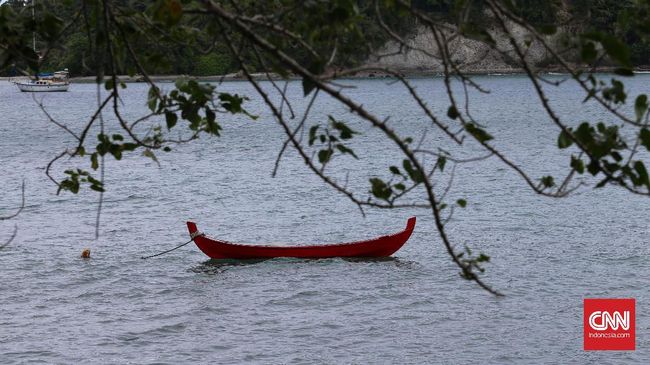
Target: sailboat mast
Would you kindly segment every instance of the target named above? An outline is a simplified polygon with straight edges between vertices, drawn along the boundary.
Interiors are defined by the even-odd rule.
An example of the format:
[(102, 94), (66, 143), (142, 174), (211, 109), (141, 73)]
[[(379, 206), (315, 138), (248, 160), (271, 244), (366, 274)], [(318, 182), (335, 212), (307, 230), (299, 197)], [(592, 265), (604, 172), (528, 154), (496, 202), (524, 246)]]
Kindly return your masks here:
[[(35, 18), (35, 0), (32, 0), (32, 19), (34, 22)], [(34, 31), (33, 33), (33, 49), (35, 53), (36, 51), (36, 36)]]

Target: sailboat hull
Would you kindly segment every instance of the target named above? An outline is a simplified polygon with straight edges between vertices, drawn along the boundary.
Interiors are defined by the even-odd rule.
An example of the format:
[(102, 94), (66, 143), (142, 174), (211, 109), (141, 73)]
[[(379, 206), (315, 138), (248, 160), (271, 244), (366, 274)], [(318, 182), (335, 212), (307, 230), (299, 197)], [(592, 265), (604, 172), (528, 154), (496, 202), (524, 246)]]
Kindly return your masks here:
[(69, 84), (67, 83), (63, 83), (57, 84), (53, 83), (44, 85), (40, 85), (31, 83), (25, 83), (17, 82), (16, 85), (22, 92), (64, 92), (68, 90)]

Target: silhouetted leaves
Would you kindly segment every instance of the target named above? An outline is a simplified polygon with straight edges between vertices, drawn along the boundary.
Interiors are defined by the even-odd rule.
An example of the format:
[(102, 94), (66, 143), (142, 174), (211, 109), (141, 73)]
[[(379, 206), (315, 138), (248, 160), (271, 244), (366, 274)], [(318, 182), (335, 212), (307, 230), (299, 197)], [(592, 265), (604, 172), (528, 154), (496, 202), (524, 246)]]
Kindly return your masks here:
[[(308, 137), (308, 145), (313, 146), (317, 141), (326, 146), (326, 149), (321, 149), (318, 153), (318, 159), (321, 164), (327, 164), (332, 158), (337, 150), (342, 155), (348, 154), (357, 159), (359, 158), (353, 150), (342, 142), (352, 139), (358, 133), (350, 128), (345, 122), (338, 120), (331, 116), (328, 116), (328, 125), (322, 129), (323, 133), (318, 133), (321, 127), (319, 124), (314, 125), (309, 128)], [(338, 132), (338, 135), (335, 135), (331, 132)]]
[(444, 170), (447, 160), (448, 159), (444, 156), (439, 156), (436, 163), (436, 167), (439, 168), (440, 171), (444, 171)]
[(96, 179), (88, 172), (84, 170), (78, 169), (71, 169), (63, 171), (68, 177), (59, 183), (59, 188), (57, 192), (58, 195), (62, 190), (66, 190), (71, 192), (76, 195), (80, 189), (82, 183), (87, 183), (92, 190), (100, 192), (104, 191), (103, 185), (100, 181)]
[(474, 270), (478, 270), (479, 272), (483, 272), (486, 270), (481, 265), (490, 261), (490, 256), (480, 252), (478, 256), (474, 256), (472, 250), (467, 246), (465, 246), (465, 250), (460, 252), (456, 254), (456, 257), (462, 264), (463, 271), (461, 271), (461, 277), (468, 280), (472, 280), (475, 276)]
[(458, 111), (455, 106), (451, 106), (448, 108), (447, 115), (448, 117), (452, 119), (454, 119), (458, 118), (459, 114)]
[(420, 183), (424, 181), (424, 177), (421, 171), (417, 169), (414, 168), (410, 160), (404, 158), (403, 163), (403, 167), (404, 169), (407, 173), (410, 179), (415, 183)]
[(648, 100), (647, 95), (643, 94), (641, 94), (636, 98), (635, 103), (635, 108), (636, 120), (639, 121), (643, 118), (646, 113), (648, 109)]
[(551, 188), (551, 187), (555, 186), (554, 178), (551, 176), (545, 176), (541, 178), (541, 180), (542, 186), (545, 188)]
[(333, 150), (329, 149), (323, 149), (318, 152), (318, 159), (321, 164), (326, 164), (330, 159), (333, 153)]
[(561, 150), (562, 149), (569, 147), (573, 142), (570, 135), (566, 131), (562, 130), (559, 135), (558, 138), (558, 146)]
[(371, 192), (376, 198), (388, 201), (393, 193), (392, 188), (382, 180), (378, 178), (370, 178), (369, 180), (371, 184)]
[(583, 174), (584, 172), (584, 163), (581, 159), (575, 158), (577, 157), (572, 156), (570, 166), (574, 169), (580, 174)]
[(492, 136), (483, 129), (479, 127), (473, 123), (467, 123), (465, 126), (466, 131), (479, 141), (483, 143), (493, 139), (493, 136)]
[(178, 118), (176, 114), (176, 113), (170, 111), (166, 111), (165, 114), (166, 124), (169, 131), (171, 129), (176, 125)]
[(648, 151), (650, 151), (650, 130), (646, 128), (642, 128), (640, 132), (639, 133), (639, 137), (642, 145), (645, 146)]
[[(600, 43), (606, 54), (610, 56), (613, 60), (617, 61), (620, 65), (627, 66), (631, 66), (630, 57), (630, 52), (628, 47), (616, 37), (610, 34), (598, 31), (591, 31), (593, 32), (582, 33), (582, 38), (586, 40)], [(582, 56), (583, 54), (583, 60), (588, 61), (584, 58), (585, 52), (583, 46)], [(591, 51), (587, 51), (587, 56), (592, 56)]]

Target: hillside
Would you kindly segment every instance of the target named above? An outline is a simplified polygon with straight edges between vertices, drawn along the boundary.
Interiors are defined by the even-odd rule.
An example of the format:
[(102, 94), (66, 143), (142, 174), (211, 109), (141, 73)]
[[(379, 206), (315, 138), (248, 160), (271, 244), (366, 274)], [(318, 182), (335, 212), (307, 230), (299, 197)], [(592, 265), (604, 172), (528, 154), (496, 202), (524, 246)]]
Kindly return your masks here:
[[(376, 10), (370, 0), (358, 0), (354, 8), (356, 25), (364, 32), (331, 34), (327, 39), (313, 38), (308, 27), (301, 26), (298, 20), (289, 20), (284, 25), (310, 42), (312, 47), (328, 55), (334, 48), (336, 57), (328, 63), (330, 68), (352, 67), (360, 65), (386, 67), (405, 73), (443, 72), (439, 59), (429, 56), (438, 54), (432, 34), (426, 27), (409, 15)], [(556, 27), (558, 32), (547, 38), (551, 45), (559, 46), (565, 36), (596, 30), (610, 34), (630, 46), (630, 58), (633, 66), (650, 65), (650, 44), (634, 27), (622, 21), (631, 7), (631, 0), (567, 0), (542, 2), (530, 0), (517, 0), (513, 11), (531, 25), (538, 27)], [(151, 42), (147, 36), (134, 37), (133, 44), (139, 51), (150, 55), (147, 69), (151, 74), (209, 76), (239, 72), (238, 64), (227, 47), (207, 36), (210, 18), (183, 17), (180, 24), (192, 30), (196, 36), (192, 39), (173, 40), (164, 33), (151, 35), (161, 37), (165, 42)], [(412, 0), (412, 6), (436, 21), (449, 24), (451, 29), (456, 29), (460, 18), (468, 24), (487, 28), (496, 43), (496, 50), (479, 41), (458, 35), (449, 43), (452, 57), (466, 72), (514, 72), (520, 70), (509, 55), (512, 51), (507, 37), (490, 23), (490, 16), (479, 2), (464, 13), (453, 0)], [(87, 37), (86, 23), (80, 18), (58, 38), (49, 42), (37, 35), (36, 50), (47, 55), (39, 67), (44, 71), (68, 68), (72, 76), (93, 76), (93, 71), (103, 52), (98, 51), (96, 40)], [(44, 0), (38, 4), (36, 19), (40, 22), (49, 13), (61, 21), (74, 18), (81, 3), (77, 0), (67, 2)], [(140, 12), (148, 17), (155, 16), (155, 6), (141, 0), (124, 1), (124, 24), (131, 24)], [(533, 42), (527, 52), (528, 60), (537, 67), (550, 66), (546, 49), (537, 42)], [(32, 17), (29, 3), (21, 0), (9, 0), (0, 5), (5, 11), (10, 9), (29, 21)], [(262, 3), (249, 2), (247, 11), (251, 19), (271, 10)], [(0, 76), (13, 76), (28, 68), (25, 64), (13, 64), (0, 69)], [(528, 34), (520, 27), (510, 23), (510, 27), (520, 45), (524, 45)], [(119, 73), (134, 74), (135, 65), (129, 61), (116, 65)], [(284, 50), (300, 59), (308, 57), (304, 50), (289, 46)], [(19, 32), (22, 40), (17, 44), (32, 45), (31, 32)], [(391, 35), (399, 35), (410, 46), (402, 49)], [(259, 62), (250, 67), (257, 72), (269, 70)], [(298, 1), (296, 8), (304, 7), (302, 17), (309, 13), (307, 6)], [(566, 54), (568, 61), (577, 61), (577, 55)], [(607, 59), (599, 61), (598, 66), (607, 66)]]

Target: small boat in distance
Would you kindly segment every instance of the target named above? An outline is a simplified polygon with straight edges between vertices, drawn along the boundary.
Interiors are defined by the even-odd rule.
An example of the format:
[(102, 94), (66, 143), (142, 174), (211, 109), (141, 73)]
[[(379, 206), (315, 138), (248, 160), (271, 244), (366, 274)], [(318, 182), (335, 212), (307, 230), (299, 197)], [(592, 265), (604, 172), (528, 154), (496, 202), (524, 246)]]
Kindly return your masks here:
[[(13, 81), (16, 86), (23, 92), (60, 92), (67, 91), (69, 87), (69, 73), (67, 68), (62, 71), (51, 73), (38, 74), (33, 78), (16, 81)], [(32, 32), (33, 51), (38, 56), (40, 64), (43, 56), (36, 50), (36, 33)], [(35, 21), (35, 5), (34, 0), (31, 1), (32, 21)]]
[(46, 74), (38, 74), (35, 79), (23, 81), (14, 81), (15, 85), (23, 92), (56, 92), (67, 91), (70, 83), (68, 69)]
[(256, 245), (233, 243), (208, 237), (204, 234), (198, 231), (197, 225), (193, 222), (187, 222), (190, 235), (199, 249), (212, 259), (267, 259), (281, 257), (304, 258), (360, 257), (386, 257), (391, 255), (401, 248), (410, 237), (415, 226), (416, 218), (412, 217), (408, 219), (406, 228), (400, 232), (367, 240), (355, 242), (304, 246)]

